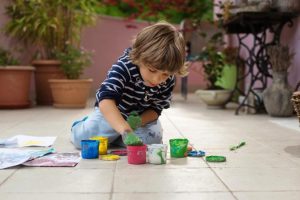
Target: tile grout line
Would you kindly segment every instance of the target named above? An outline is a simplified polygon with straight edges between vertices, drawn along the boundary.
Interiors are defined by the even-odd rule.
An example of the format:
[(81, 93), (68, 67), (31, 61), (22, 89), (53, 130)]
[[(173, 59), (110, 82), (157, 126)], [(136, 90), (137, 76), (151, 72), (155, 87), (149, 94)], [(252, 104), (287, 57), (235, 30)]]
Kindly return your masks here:
[(229, 192), (230, 192), (234, 199), (238, 200), (238, 199), (233, 192), (233, 191), (230, 190), (230, 189), (225, 183), (218, 175), (209, 164), (208, 165), (206, 161), (206, 165), (207, 164), (209, 169), (214, 173), (212, 174), (216, 174), (215, 175), (221, 182), (225, 187), (225, 189), (226, 187)]
[[(169, 121), (175, 128), (179, 134), (180, 135), (184, 138), (186, 139), (188, 138), (184, 136), (179, 129), (172, 121), (173, 120), (170, 120), (169, 116), (166, 114), (164, 114)], [(193, 148), (197, 150), (195, 147), (190, 144), (192, 147)]]
[[(230, 189), (225, 183), (217, 174), (213, 169), (204, 159), (205, 158), (201, 158), (206, 164), (208, 167), (219, 180), (230, 193), (234, 199), (238, 200), (238, 199)], [(166, 115), (166, 117), (175, 128), (182, 137), (186, 138), (181, 132), (180, 130), (172, 121), (168, 116), (169, 115), (164, 114)], [(192, 147), (194, 148), (193, 145)]]
[(115, 177), (117, 166), (118, 161), (117, 160), (115, 166), (113, 170), (113, 176), (112, 183), (111, 187), (112, 185), (110, 193), (109, 194), (109, 200), (112, 200), (114, 191), (114, 187)]
[(0, 183), (0, 187), (10, 178), (18, 171), (16, 170), (20, 170), (18, 169), (20, 168), (16, 169), (5, 179), (4, 180), (4, 181)]

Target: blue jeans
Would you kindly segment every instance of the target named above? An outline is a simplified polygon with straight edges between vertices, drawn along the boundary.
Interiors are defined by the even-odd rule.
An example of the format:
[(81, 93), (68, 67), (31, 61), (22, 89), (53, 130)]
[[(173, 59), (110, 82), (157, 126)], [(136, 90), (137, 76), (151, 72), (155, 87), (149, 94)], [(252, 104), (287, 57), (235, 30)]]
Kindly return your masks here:
[[(113, 143), (116, 142), (116, 144), (121, 146), (125, 146), (120, 138), (120, 134), (114, 130), (106, 120), (100, 111), (98, 107), (95, 107), (95, 110), (87, 117), (85, 117), (81, 120), (75, 121), (72, 126), (71, 131), (71, 141), (77, 149), (81, 149), (81, 140), (86, 140), (93, 136), (103, 136), (108, 138), (109, 143)], [(162, 130), (161, 123), (157, 120), (142, 127), (138, 128), (135, 132), (136, 135), (141, 138), (142, 141), (146, 144), (162, 144)]]

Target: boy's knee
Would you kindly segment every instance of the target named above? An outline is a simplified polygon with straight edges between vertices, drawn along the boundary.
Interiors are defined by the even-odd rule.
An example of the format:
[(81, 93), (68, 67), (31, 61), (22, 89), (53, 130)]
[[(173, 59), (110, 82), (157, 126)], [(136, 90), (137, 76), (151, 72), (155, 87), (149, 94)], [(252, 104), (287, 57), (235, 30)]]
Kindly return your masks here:
[(98, 127), (97, 128), (97, 124), (89, 123), (87, 125), (86, 121), (81, 121), (72, 127), (71, 132), (71, 141), (74, 145), (76, 148), (80, 149), (81, 147), (81, 141), (84, 140), (89, 139)]
[(77, 129), (79, 128), (78, 126), (74, 126), (73, 128), (72, 126), (71, 133), (71, 141), (73, 144), (77, 149), (81, 149), (81, 140), (83, 140), (83, 133)]
[(136, 133), (142, 140), (145, 144), (161, 144), (162, 142), (162, 137), (163, 133), (161, 125), (159, 121), (158, 121), (148, 124), (144, 127), (137, 129)]

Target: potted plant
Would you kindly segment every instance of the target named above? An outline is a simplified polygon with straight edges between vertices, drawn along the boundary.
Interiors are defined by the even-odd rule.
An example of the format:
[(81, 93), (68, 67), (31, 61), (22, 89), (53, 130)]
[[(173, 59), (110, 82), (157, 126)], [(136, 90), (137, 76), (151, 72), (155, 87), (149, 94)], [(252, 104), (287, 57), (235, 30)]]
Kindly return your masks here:
[(38, 51), (33, 64), (37, 69), (35, 74), (36, 80), (37, 103), (48, 105), (52, 104), (52, 98), (48, 81), (51, 78), (64, 78), (65, 76), (59, 67), (60, 63), (56, 56), (56, 51), (65, 51), (68, 44), (79, 44), (80, 40), (80, 33), (82, 28), (95, 20), (95, 6), (98, 2), (95, 0), (73, 0), (69, 1), (53, 0), (45, 0), (41, 1), (37, 0), (29, 0), (25, 1), (21, 0), (13, 0), (7, 7), (7, 14), (11, 19), (7, 24), (5, 29), (7, 33), (13, 36), (26, 44), (35, 44)]
[(230, 100), (233, 90), (235, 86), (236, 78), (236, 66), (232, 70), (231, 67), (235, 62), (237, 53), (236, 49), (232, 48), (228, 48), (222, 49), (224, 44), (223, 39), (223, 32), (217, 32), (211, 37), (202, 51), (196, 58), (196, 60), (201, 62), (204, 70), (204, 73), (208, 82), (207, 89), (203, 90), (197, 90), (196, 93), (208, 106), (210, 108), (217, 108), (224, 107), (226, 103)]
[(34, 72), (34, 67), (30, 66), (20, 66), (18, 60), (13, 57), (11, 53), (4, 49), (0, 48), (0, 108), (25, 108), (30, 107), (31, 103), (29, 96), (30, 86), (32, 74), (33, 70)]
[(92, 79), (79, 79), (81, 74), (83, 73), (84, 68), (90, 66), (91, 62), (91, 54), (83, 49), (77, 48), (71, 45), (67, 45), (67, 46), (64, 52), (57, 52), (57, 57), (61, 62), (61, 67), (63, 71), (67, 78), (68, 79), (49, 79), (50, 86), (53, 99), (53, 106), (59, 108), (85, 108), (87, 100), (89, 96), (92, 82)]
[(10, 17), (10, 21), (6, 24), (5, 29), (6, 33), (11, 36), (27, 45), (35, 45), (38, 51), (35, 60), (31, 63), (36, 67), (35, 76), (36, 98), (37, 104), (42, 105), (48, 105), (52, 104), (52, 98), (48, 81), (49, 78), (63, 78), (64, 76), (62, 72), (59, 68), (60, 62), (54, 57), (54, 50), (58, 48), (59, 40), (60, 28), (62, 25), (57, 17), (58, 9), (58, 1), (56, 0), (51, 1), (47, 0), (43, 1), (30, 0), (26, 1), (18, 0), (13, 0), (6, 8), (6, 14)]

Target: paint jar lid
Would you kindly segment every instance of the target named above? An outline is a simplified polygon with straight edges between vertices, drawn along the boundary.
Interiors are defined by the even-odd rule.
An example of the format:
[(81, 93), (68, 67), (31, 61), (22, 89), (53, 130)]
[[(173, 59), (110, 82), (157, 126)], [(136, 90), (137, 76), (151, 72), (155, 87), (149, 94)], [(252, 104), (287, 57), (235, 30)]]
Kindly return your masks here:
[(205, 152), (200, 150), (198, 151), (192, 151), (188, 152), (188, 156), (191, 157), (201, 157), (205, 156)]
[(226, 157), (222, 156), (217, 156), (213, 155), (211, 156), (207, 156), (206, 159), (207, 162), (225, 162), (226, 161)]
[(118, 155), (108, 154), (110, 155), (104, 155), (100, 156), (100, 159), (103, 160), (110, 161), (119, 160), (120, 158), (120, 156)]

